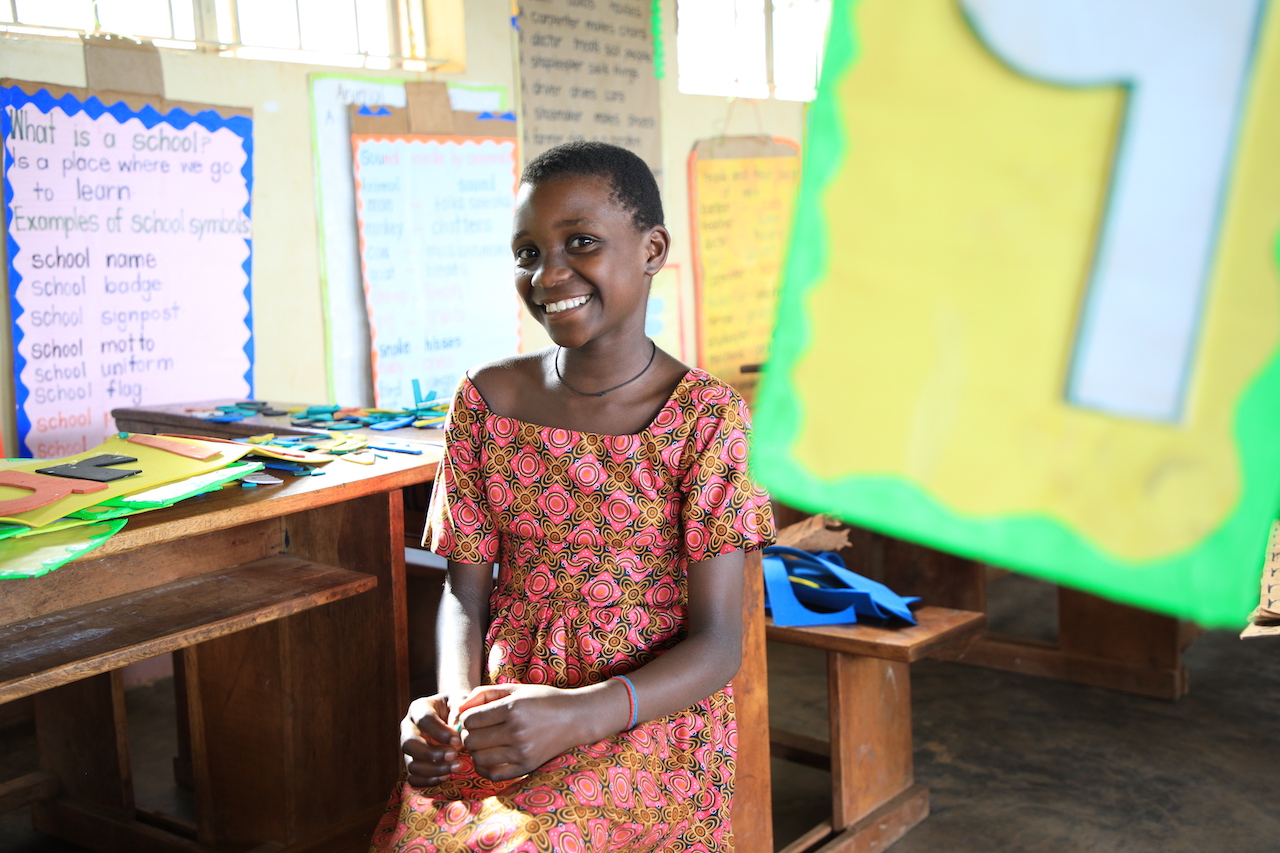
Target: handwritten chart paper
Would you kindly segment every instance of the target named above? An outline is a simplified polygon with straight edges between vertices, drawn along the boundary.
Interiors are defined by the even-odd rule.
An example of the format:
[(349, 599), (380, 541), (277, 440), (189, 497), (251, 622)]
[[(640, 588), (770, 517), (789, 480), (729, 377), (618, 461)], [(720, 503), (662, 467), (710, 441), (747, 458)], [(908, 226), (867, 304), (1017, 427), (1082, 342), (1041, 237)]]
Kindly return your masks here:
[[(350, 105), (373, 107), (382, 106), (404, 108), (407, 102), (404, 81), (325, 73), (311, 75), (312, 141), (313, 146), (326, 335), (330, 402), (346, 405), (370, 405), (373, 399), (370, 358), (370, 341), (360, 263), (353, 175)], [(449, 82), (449, 99), (454, 110), (502, 112), (506, 106), (506, 91), (503, 87), (459, 82)]]
[(654, 75), (654, 55), (650, 4), (639, 0), (546, 0), (521, 4), (519, 19), (519, 53), (525, 161), (560, 143), (583, 139), (607, 142), (627, 148), (644, 159), (662, 185), (658, 79)]
[(749, 396), (756, 386), (756, 374), (742, 374), (741, 367), (764, 363), (773, 326), (775, 304), (801, 162), (792, 149), (780, 146), (792, 156), (732, 158), (702, 156), (707, 144), (700, 142), (690, 159), (692, 220), (694, 230), (695, 284), (697, 299), (699, 365)]
[(46, 459), (85, 451), (114, 431), (111, 409), (197, 398), (240, 397), (252, 395), (252, 334), (250, 292), (251, 119), (243, 116), (224, 117), (211, 110), (192, 114), (176, 108), (164, 114), (149, 106), (136, 111), (121, 102), (109, 107), (93, 96), (83, 100), (68, 92), (55, 100), (46, 89), (30, 94), (15, 86), (0, 88), (5, 159), (5, 200), (18, 431), (22, 454)]
[(371, 337), (375, 403), (382, 408), (413, 405), (412, 382), (417, 379), (423, 392), (432, 390), (447, 398), (469, 367), (518, 352), (519, 306), (514, 291), (510, 242), (516, 179), (516, 143), (514, 139), (413, 135), (379, 136), (354, 134), (353, 141), (362, 269)]

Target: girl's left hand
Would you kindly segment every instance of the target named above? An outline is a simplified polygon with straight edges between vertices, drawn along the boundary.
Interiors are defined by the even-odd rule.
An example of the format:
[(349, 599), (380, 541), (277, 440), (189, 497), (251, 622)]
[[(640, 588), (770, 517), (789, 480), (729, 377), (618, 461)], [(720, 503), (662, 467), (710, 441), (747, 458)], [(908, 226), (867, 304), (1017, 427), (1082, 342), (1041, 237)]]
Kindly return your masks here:
[(463, 745), (470, 753), (478, 774), (494, 781), (506, 781), (526, 774), (571, 748), (600, 739), (589, 734), (596, 728), (588, 722), (591, 702), (576, 691), (534, 684), (505, 683), (477, 688), (460, 704), (458, 714), (463, 726)]

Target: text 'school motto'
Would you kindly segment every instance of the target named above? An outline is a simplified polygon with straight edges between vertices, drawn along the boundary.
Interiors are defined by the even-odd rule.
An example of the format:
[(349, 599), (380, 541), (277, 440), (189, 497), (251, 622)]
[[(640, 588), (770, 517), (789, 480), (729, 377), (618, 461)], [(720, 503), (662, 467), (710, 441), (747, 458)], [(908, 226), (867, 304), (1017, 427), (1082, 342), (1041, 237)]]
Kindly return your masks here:
[(135, 112), (121, 102), (107, 108), (93, 96), (82, 102), (69, 94), (55, 100), (44, 89), (31, 96), (17, 87), (0, 87), (5, 158), (5, 199), (19, 440), (24, 454), (49, 459), (90, 449), (113, 430), (112, 408), (252, 395), (252, 331), (250, 303), (250, 213), (252, 124), (249, 118), (175, 109), (163, 115), (149, 106)]

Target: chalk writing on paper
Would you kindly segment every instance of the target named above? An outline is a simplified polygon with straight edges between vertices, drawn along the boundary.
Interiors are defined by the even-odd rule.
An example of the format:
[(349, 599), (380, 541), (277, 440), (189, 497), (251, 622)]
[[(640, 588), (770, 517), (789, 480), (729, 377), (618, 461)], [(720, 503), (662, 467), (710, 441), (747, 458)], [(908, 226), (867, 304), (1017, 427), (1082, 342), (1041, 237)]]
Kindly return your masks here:
[(10, 276), (20, 441), (26, 454), (47, 458), (72, 454), (96, 446), (113, 428), (111, 409), (200, 397), (243, 396), (251, 393), (249, 272), (251, 226), (249, 216), (249, 119), (175, 111), (162, 118), (149, 106), (139, 113), (118, 105), (106, 112), (94, 98), (84, 105), (69, 94), (55, 102), (44, 92), (32, 96), (16, 88), (0, 88), (6, 156), (7, 226), (11, 247)]

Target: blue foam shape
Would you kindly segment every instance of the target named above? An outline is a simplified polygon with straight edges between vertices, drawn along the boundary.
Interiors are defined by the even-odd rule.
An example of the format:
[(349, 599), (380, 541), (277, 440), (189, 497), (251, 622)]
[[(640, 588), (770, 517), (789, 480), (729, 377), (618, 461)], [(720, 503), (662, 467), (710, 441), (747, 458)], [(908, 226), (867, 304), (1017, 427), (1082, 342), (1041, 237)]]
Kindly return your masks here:
[(415, 419), (414, 417), (403, 417), (372, 424), (369, 428), (373, 430), (383, 431), (396, 429), (411, 425)]

